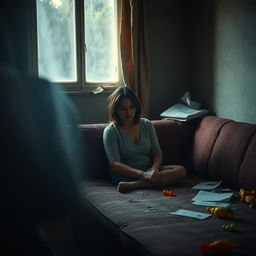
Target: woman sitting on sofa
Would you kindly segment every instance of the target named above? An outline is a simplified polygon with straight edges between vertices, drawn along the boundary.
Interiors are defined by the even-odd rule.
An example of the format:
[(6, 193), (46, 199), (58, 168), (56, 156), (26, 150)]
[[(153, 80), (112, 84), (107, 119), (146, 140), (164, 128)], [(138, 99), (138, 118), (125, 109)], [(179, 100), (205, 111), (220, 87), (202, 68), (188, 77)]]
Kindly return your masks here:
[(110, 164), (110, 173), (113, 184), (117, 186), (117, 191), (122, 192), (128, 190), (153, 187), (163, 187), (175, 183), (186, 175), (186, 170), (183, 166), (177, 165), (162, 165), (162, 154), (155, 130), (151, 122), (147, 119), (141, 117), (141, 105), (135, 93), (127, 87), (119, 87), (110, 95), (108, 107), (109, 113), (109, 117), (112, 122), (104, 129), (103, 140), (105, 151)]

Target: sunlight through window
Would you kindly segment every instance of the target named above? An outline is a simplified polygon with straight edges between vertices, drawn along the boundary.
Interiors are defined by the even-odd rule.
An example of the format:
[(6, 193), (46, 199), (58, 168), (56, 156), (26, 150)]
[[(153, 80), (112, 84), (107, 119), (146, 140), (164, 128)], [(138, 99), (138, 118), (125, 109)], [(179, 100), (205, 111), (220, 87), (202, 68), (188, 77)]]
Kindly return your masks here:
[(37, 35), (38, 57), (38, 68), (39, 76), (49, 79), (53, 82), (76, 83), (79, 79), (87, 84), (95, 84), (99, 83), (112, 84), (119, 82), (118, 30), (117, 0), (37, 0)]

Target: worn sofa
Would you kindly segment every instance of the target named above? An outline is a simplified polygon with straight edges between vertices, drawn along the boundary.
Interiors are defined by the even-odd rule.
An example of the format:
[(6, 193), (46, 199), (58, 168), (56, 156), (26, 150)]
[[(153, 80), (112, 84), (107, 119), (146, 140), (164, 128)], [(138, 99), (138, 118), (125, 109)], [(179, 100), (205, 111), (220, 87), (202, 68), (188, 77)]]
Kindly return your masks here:
[[(79, 246), (86, 255), (155, 255), (160, 256), (181, 255), (202, 255), (199, 249), (200, 242), (209, 243), (218, 240), (226, 240), (239, 243), (240, 247), (233, 250), (226, 255), (255, 255), (256, 209), (248, 207), (246, 203), (240, 202), (238, 192), (240, 188), (256, 189), (256, 124), (251, 124), (238, 122), (213, 116), (208, 116), (185, 123), (171, 120), (153, 120), (164, 157), (164, 163), (181, 164), (187, 168), (188, 176), (178, 183), (166, 188), (175, 192), (175, 197), (167, 197), (161, 192), (164, 188), (136, 190), (125, 193), (119, 193), (109, 181), (108, 176), (108, 164), (102, 142), (102, 134), (106, 124), (88, 124), (80, 125), (83, 138), (85, 166), (83, 181), (81, 185), (82, 197), (80, 211), (72, 218), (72, 226), (75, 239)], [(204, 180), (222, 180), (224, 185), (234, 193), (231, 199), (231, 206), (235, 214), (235, 219), (228, 219), (218, 218), (214, 215), (204, 220), (172, 215), (168, 212), (183, 209), (206, 212), (206, 207), (192, 204), (191, 199), (198, 193), (191, 187)], [(222, 225), (231, 224), (235, 224), (235, 232), (229, 232), (222, 229)]]

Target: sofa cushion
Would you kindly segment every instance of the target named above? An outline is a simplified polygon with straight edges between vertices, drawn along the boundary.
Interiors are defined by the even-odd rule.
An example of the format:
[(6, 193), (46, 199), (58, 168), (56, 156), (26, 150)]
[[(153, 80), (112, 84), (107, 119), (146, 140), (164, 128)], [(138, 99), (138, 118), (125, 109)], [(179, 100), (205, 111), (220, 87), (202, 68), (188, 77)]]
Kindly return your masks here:
[[(177, 195), (174, 197), (164, 196), (161, 189), (147, 189), (121, 193), (117, 192), (115, 187), (104, 181), (86, 181), (82, 184), (84, 195), (84, 199), (88, 202), (81, 218), (75, 218), (76, 226), (75, 233), (80, 236), (80, 244), (89, 244), (90, 240), (83, 240), (83, 231), (88, 233), (96, 239), (102, 234), (106, 234), (105, 239), (115, 248), (120, 248), (116, 255), (159, 255), (163, 256), (176, 255), (200, 255), (199, 246), (200, 242), (214, 242), (212, 241), (223, 239), (239, 243), (241, 248), (236, 249), (234, 255), (255, 255), (250, 251), (254, 246), (254, 236), (256, 225), (255, 210), (250, 208), (244, 203), (240, 203), (235, 190), (231, 205), (236, 209), (235, 214), (236, 218), (234, 220), (222, 219), (212, 216), (205, 220), (201, 220), (180, 216), (172, 215), (168, 212), (182, 209), (192, 210), (202, 212), (206, 212), (206, 207), (193, 205), (191, 199), (196, 195), (197, 191), (191, 188), (199, 182), (204, 180), (194, 176), (190, 175), (177, 184), (169, 187)], [(227, 232), (222, 229), (222, 225), (234, 223), (238, 232)], [(98, 223), (101, 229), (96, 226), (90, 227), (83, 225), (90, 215), (89, 223)], [(96, 232), (100, 233), (97, 235), (91, 235)]]
[[(220, 130), (218, 137), (217, 137), (208, 162), (208, 174), (211, 179), (221, 179), (229, 186), (234, 188), (239, 189), (239, 178), (244, 180), (249, 178), (243, 177), (246, 175), (252, 179), (249, 184), (245, 184), (243, 185), (256, 184), (255, 175), (256, 169), (252, 170), (252, 165), (250, 169), (246, 169), (246, 166), (251, 165), (256, 162), (253, 159), (252, 153), (254, 150), (254, 159), (256, 155), (255, 147), (251, 142), (252, 136), (256, 130), (256, 125), (232, 121), (224, 124)], [(249, 145), (251, 146), (247, 156), (246, 162), (243, 157), (246, 155)], [(244, 163), (242, 171), (240, 175), (240, 167)], [(249, 160), (250, 154), (252, 158)], [(255, 168), (256, 164), (254, 164)]]
[[(85, 170), (88, 177), (97, 177), (98, 179), (86, 179), (82, 184), (83, 197), (81, 210), (73, 220), (73, 228), (76, 239), (86, 255), (100, 255), (110, 253), (110, 255), (155, 255), (159, 256), (176, 255), (200, 255), (199, 244), (204, 241), (208, 243), (218, 240), (226, 240), (239, 243), (241, 247), (234, 250), (230, 255), (255, 255), (254, 247), (256, 223), (255, 210), (244, 203), (239, 203), (238, 191), (233, 188), (244, 187), (248, 189), (255, 188), (256, 180), (255, 162), (256, 140), (256, 125), (236, 122), (216, 117), (207, 116), (203, 118), (186, 123), (167, 120), (153, 121), (164, 156), (164, 163), (187, 164), (189, 175), (178, 183), (167, 188), (172, 189), (177, 196), (173, 197), (164, 196), (161, 189), (147, 189), (132, 191), (125, 193), (118, 193), (113, 185), (105, 179), (99, 179), (99, 177), (107, 177), (108, 165), (102, 141), (102, 133), (106, 124), (90, 125), (81, 126), (85, 146), (86, 166)], [(168, 212), (183, 209), (206, 212), (205, 206), (192, 205), (191, 200), (197, 192), (191, 188), (200, 181), (204, 181), (203, 176), (208, 180), (217, 179), (223, 179), (224, 183), (232, 187), (234, 194), (231, 207), (235, 209), (235, 220), (221, 219), (214, 216), (202, 221), (185, 217), (170, 215)], [(222, 229), (222, 224), (235, 224), (236, 232), (227, 232)], [(101, 245), (95, 247), (95, 243)]]
[(191, 153), (190, 157), (191, 165), (192, 169), (195, 174), (203, 177), (207, 177), (208, 173), (208, 162), (212, 153), (214, 145), (216, 141), (221, 129), (226, 123), (231, 122), (231, 120), (219, 118), (211, 116), (209, 116), (198, 120), (196, 127), (193, 144), (191, 148)]
[[(179, 164), (186, 165), (186, 161), (189, 147), (190, 147), (192, 138), (193, 126), (186, 123), (183, 123), (171, 120), (153, 120), (152, 122), (156, 130), (160, 145), (163, 152), (163, 164)], [(104, 148), (103, 143), (103, 138), (102, 138), (104, 129), (108, 124), (82, 124), (78, 127), (80, 127), (82, 138), (83, 151), (84, 159), (84, 178), (109, 179), (108, 173), (109, 165)]]
[(255, 188), (256, 180), (255, 161), (252, 161), (253, 157), (256, 153), (255, 136), (256, 128), (256, 124), (251, 124), (210, 116), (200, 119), (196, 125), (194, 139), (191, 149), (190, 163), (193, 173), (202, 177), (207, 177), (213, 180), (223, 180), (225, 184), (233, 188), (239, 189), (242, 185), (247, 188)]
[(238, 181), (240, 189), (241, 188), (252, 189), (256, 189), (256, 133), (255, 131), (251, 137), (251, 140), (248, 145), (242, 162), (238, 176)]
[(194, 124), (193, 122), (190, 123), (180, 122), (172, 120), (155, 120), (151, 122), (154, 124), (158, 138), (163, 154), (163, 164), (175, 164), (188, 166), (187, 158), (188, 160), (188, 153), (191, 148)]

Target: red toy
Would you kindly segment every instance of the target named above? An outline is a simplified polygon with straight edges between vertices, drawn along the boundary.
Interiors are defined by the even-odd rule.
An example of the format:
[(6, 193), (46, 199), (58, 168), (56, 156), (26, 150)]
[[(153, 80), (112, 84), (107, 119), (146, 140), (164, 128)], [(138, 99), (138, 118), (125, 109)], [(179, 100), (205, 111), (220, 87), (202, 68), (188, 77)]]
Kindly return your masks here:
[(173, 191), (164, 189), (163, 191), (162, 191), (164, 195), (169, 196), (175, 196)]
[(200, 251), (203, 253), (207, 253), (205, 252), (211, 251), (220, 253), (224, 253), (229, 251), (235, 248), (239, 248), (237, 247), (241, 246), (237, 243), (230, 242), (226, 240), (218, 240), (211, 243), (202, 242), (200, 245)]

